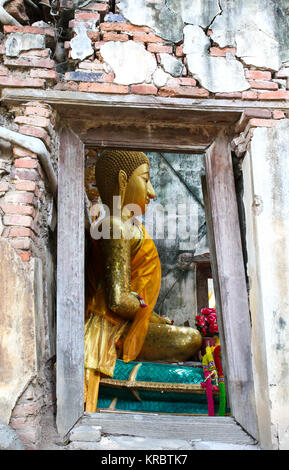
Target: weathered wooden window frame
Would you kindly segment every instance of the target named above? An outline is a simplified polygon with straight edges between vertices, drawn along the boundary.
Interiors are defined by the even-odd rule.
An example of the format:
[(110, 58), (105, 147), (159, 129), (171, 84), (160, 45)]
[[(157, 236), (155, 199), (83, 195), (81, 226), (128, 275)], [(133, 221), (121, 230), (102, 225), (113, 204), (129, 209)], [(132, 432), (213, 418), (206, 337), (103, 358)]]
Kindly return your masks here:
[[(187, 126), (178, 123), (178, 133), (174, 132), (174, 127), (170, 121), (172, 113), (179, 111), (172, 106), (169, 114), (166, 108), (154, 109), (154, 122), (150, 121), (146, 112), (141, 130), (131, 122), (124, 127), (119, 124), (123, 111), (130, 115), (130, 109), (126, 103), (117, 108), (115, 103), (106, 103), (105, 111), (114, 114), (116, 122), (103, 121), (93, 122), (93, 118), (86, 116), (86, 124), (79, 127), (80, 117), (65, 123), (60, 135), (60, 151), (58, 205), (58, 263), (57, 286), (57, 425), (60, 435), (65, 436), (83, 414), (84, 302), (84, 145), (131, 148), (192, 153), (205, 152), (206, 177), (203, 184), (216, 301), (219, 314), (221, 343), (223, 348), (232, 415), (252, 437), (258, 438), (257, 422), (252, 367), (249, 311), (236, 198), (230, 146), (230, 130), (232, 125), (240, 117), (240, 113), (220, 115), (221, 110), (197, 111), (192, 107), (192, 118), (190, 131), (187, 136)], [(217, 122), (214, 129), (206, 133), (206, 123), (209, 116), (211, 122)], [(168, 121), (170, 125), (163, 126)]]

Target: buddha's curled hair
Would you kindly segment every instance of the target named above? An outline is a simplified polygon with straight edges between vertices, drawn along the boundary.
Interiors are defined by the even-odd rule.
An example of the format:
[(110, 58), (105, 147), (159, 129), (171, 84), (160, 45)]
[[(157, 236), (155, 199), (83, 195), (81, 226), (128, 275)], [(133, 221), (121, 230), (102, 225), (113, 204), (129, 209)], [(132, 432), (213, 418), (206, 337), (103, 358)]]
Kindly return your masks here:
[(149, 164), (148, 157), (143, 152), (137, 151), (115, 150), (103, 150), (101, 153), (95, 166), (95, 180), (101, 199), (104, 204), (109, 204), (111, 201), (118, 184), (118, 179), (119, 171), (122, 170), (127, 174), (128, 181), (136, 168), (143, 164)]

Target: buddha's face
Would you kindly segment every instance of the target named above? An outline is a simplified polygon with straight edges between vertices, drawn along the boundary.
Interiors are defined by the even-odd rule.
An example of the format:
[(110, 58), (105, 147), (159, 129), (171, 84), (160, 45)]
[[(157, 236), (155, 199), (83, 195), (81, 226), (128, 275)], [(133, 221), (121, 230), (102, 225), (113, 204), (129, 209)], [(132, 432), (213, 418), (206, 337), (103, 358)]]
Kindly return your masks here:
[(142, 214), (146, 212), (146, 205), (149, 204), (150, 200), (156, 197), (156, 195), (151, 183), (150, 178), (149, 169), (149, 165), (145, 163), (139, 166), (133, 173), (129, 179), (126, 187), (124, 199), (123, 206), (130, 204), (138, 205), (140, 209)]

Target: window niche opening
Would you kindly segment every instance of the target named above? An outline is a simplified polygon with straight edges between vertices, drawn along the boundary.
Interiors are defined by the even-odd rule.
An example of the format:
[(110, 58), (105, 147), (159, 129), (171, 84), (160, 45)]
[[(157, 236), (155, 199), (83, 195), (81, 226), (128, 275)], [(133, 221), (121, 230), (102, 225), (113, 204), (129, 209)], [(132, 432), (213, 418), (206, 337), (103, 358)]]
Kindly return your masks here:
[[(211, 324), (205, 321), (208, 314), (202, 309), (216, 309), (206, 218), (202, 181), (205, 175), (204, 154), (174, 153), (143, 150), (150, 160), (150, 178), (157, 197), (150, 202), (145, 215), (136, 217), (145, 227), (155, 243), (161, 263), (161, 285), (154, 311), (174, 326), (198, 328), (201, 332), (201, 326), (197, 322), (198, 317), (204, 317), (203, 335), (207, 337), (200, 349), (191, 357), (184, 361), (157, 360), (151, 361), (136, 359), (128, 363), (124, 363), (120, 354), (117, 360), (113, 377), (101, 374), (96, 412), (112, 411), (119, 412), (147, 412), (171, 414), (204, 415), (219, 415), (220, 399), (217, 370), (206, 381), (202, 359), (206, 352), (205, 346), (212, 346), (211, 353), (219, 343), (217, 324), (209, 331)], [(102, 148), (88, 148), (85, 153), (86, 247), (90, 244), (90, 226), (98, 218), (101, 201), (94, 179), (94, 168)], [(214, 408), (208, 409), (208, 392), (206, 386), (209, 380), (211, 385)], [(223, 415), (229, 415), (230, 411), (227, 406), (223, 411)]]

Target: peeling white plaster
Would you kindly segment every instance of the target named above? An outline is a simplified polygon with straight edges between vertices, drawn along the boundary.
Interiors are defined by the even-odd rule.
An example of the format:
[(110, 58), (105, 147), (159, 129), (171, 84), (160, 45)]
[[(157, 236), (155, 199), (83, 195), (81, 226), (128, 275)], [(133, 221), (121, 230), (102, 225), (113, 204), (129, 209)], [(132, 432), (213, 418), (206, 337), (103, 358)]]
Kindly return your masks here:
[(279, 42), (272, 38), (265, 33), (259, 30), (247, 30), (245, 31), (237, 31), (235, 36), (236, 42), (236, 55), (241, 58), (246, 64), (258, 67), (265, 67), (277, 71), (281, 66), (281, 61), (279, 55)]
[(184, 29), (184, 43), (183, 50), (184, 54), (192, 54), (204, 56), (208, 55), (210, 44), (210, 40), (208, 36), (206, 36), (202, 28), (196, 25), (187, 25)]
[(188, 69), (204, 88), (214, 93), (221, 92), (229, 93), (243, 91), (249, 89), (250, 85), (245, 78), (243, 66), (233, 55), (227, 53), (226, 57), (213, 57), (209, 56), (210, 39), (205, 34), (201, 27), (190, 25), (184, 27), (184, 52), (187, 56), (187, 61)]
[(197, 25), (201, 26), (205, 28), (208, 27), (216, 15), (217, 15), (221, 12), (218, 0), (193, 0), (167, 0), (166, 5), (171, 9), (180, 14), (184, 23)]
[(184, 65), (183, 64), (181, 60), (177, 59), (171, 55), (166, 53), (160, 53), (161, 64), (166, 72), (175, 77), (179, 77), (182, 73)]
[(289, 22), (289, 18), (282, 6), (283, 1), (263, 0), (262, 5), (254, 0), (221, 0), (222, 14), (217, 16), (211, 26), (213, 33), (211, 37), (220, 47), (233, 46), (237, 46), (237, 56), (241, 58), (248, 64), (275, 70), (279, 69), (281, 62), (289, 59), (288, 35)]
[[(276, 123), (276, 127), (268, 128), (262, 127), (255, 129), (250, 148), (245, 158), (246, 174), (244, 181), (244, 196), (246, 220), (246, 243), (248, 255), (247, 271), (250, 279), (250, 308), (252, 321), (253, 366), (255, 370), (257, 403), (261, 432), (269, 435), (274, 446), (282, 450), (289, 449), (288, 417), (289, 364), (287, 359), (289, 355), (288, 336), (289, 312), (288, 292), (289, 288), (289, 220), (288, 216), (289, 200), (288, 172), (289, 158), (288, 150), (289, 144), (289, 119), (282, 119)], [(263, 205), (262, 211), (257, 214), (251, 211), (255, 195), (262, 199)]]
[(70, 40), (71, 52), (71, 58), (74, 59), (84, 60), (86, 58), (90, 56), (94, 53), (92, 46), (91, 41), (87, 34), (86, 28), (84, 24), (85, 23), (81, 23), (75, 27), (76, 36)]
[(184, 24), (180, 14), (176, 14), (176, 12), (168, 8), (165, 0), (153, 3), (147, 3), (146, 0), (122, 0), (118, 2), (118, 7), (122, 15), (132, 24), (141, 26), (146, 25), (153, 29), (156, 34), (169, 41), (178, 42), (183, 39), (183, 28)]
[(29, 50), (34, 49), (41, 49), (45, 48), (45, 35), (36, 34), (24, 33), (26, 34), (20, 33), (11, 33), (8, 37), (5, 44), (5, 52), (6, 56), (11, 56), (13, 57), (18, 56), (20, 52)]
[(114, 82), (120, 84), (127, 85), (146, 82), (151, 84), (152, 75), (155, 71), (157, 67), (155, 56), (148, 52), (143, 44), (132, 41), (123, 42), (111, 41), (104, 44), (100, 47), (100, 52), (103, 59), (111, 67), (115, 74), (115, 78)]
[(154, 85), (158, 87), (162, 87), (166, 85), (167, 82), (170, 75), (164, 71), (161, 67), (158, 67), (154, 73), (153, 76), (153, 81)]

